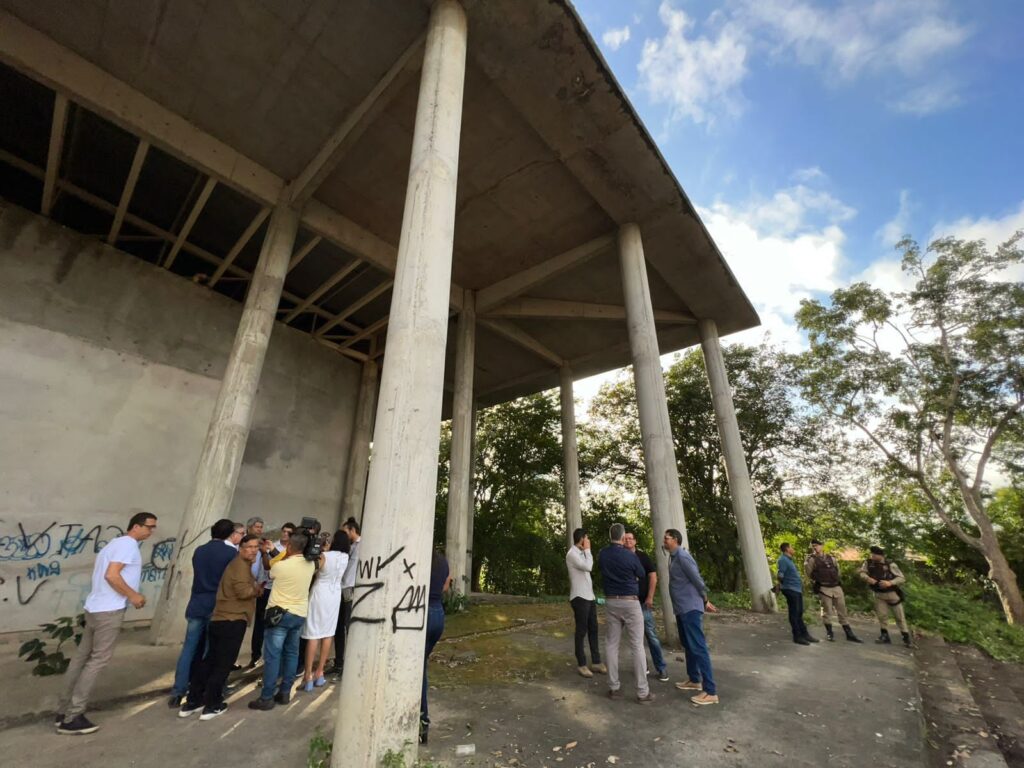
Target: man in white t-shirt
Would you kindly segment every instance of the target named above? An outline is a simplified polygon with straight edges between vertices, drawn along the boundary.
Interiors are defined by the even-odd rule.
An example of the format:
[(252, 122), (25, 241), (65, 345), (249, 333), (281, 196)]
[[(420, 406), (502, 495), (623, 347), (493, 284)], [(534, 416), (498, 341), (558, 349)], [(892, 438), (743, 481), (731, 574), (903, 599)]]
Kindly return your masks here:
[(56, 718), (57, 733), (83, 736), (99, 729), (84, 716), (91, 690), (99, 674), (111, 659), (128, 603), (137, 609), (145, 607), (146, 599), (139, 591), (142, 567), (139, 544), (150, 537), (157, 526), (156, 515), (140, 511), (130, 518), (126, 534), (113, 540), (101, 549), (96, 559), (92, 576), (92, 587), (84, 606), (85, 625), (77, 651), (67, 670), (65, 687), (58, 703)]

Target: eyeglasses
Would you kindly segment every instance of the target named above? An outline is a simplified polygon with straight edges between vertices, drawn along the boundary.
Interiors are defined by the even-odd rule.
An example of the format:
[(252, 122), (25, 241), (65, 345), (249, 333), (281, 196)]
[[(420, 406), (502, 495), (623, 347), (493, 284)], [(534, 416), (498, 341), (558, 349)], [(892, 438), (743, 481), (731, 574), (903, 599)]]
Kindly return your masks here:
[(148, 529), (152, 530), (157, 528), (157, 524), (151, 524), (153, 525), (147, 524), (143, 524), (143, 527), (145, 527)]

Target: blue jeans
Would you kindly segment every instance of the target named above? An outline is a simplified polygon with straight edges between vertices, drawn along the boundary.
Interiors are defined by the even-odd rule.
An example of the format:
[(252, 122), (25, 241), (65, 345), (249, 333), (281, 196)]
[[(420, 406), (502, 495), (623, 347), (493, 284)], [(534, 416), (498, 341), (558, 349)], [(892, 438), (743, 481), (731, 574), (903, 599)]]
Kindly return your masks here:
[(666, 666), (661, 645), (656, 632), (653, 610), (642, 605), (642, 610), (644, 621), (644, 630), (645, 636), (651, 655), (652, 660), (657, 672), (665, 672)]
[(693, 610), (680, 615), (676, 614), (677, 627), (684, 650), (687, 675), (691, 682), (702, 682), (703, 691), (711, 695), (716, 694), (709, 651), (703, 631), (703, 611)]
[(290, 694), (296, 675), (300, 634), (305, 622), (305, 618), (287, 612), (276, 627), (266, 627), (264, 631), (263, 657), (264, 663), (263, 684), (260, 698), (267, 699), (273, 698), (276, 691), (278, 676), (282, 678), (280, 692)]
[(181, 652), (176, 665), (172, 695), (183, 696), (187, 694), (192, 671), (194, 666), (205, 657), (208, 648), (207, 635), (207, 630), (210, 619), (206, 618), (188, 618), (186, 633)]
[(434, 647), (443, 634), (445, 623), (445, 617), (443, 605), (430, 605), (428, 611), (426, 633), (426, 644), (424, 662), (420, 717), (421, 723), (429, 724), (428, 706), (427, 702), (428, 680), (427, 669), (430, 655)]

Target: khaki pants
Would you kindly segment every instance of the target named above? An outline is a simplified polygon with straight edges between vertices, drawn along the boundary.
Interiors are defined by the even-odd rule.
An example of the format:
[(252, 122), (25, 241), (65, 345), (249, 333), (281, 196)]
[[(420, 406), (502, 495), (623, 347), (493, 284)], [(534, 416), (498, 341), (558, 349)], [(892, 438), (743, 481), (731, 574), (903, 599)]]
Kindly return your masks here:
[(633, 660), (634, 672), (637, 683), (637, 696), (646, 697), (649, 692), (646, 674), (646, 654), (644, 648), (644, 621), (639, 601), (635, 599), (624, 599), (608, 598), (606, 602), (606, 658), (608, 670), (609, 688), (614, 691), (620, 688), (618, 652), (623, 628), (626, 633)]
[(844, 593), (840, 586), (834, 587), (819, 587), (818, 598), (821, 605), (821, 614), (825, 624), (834, 624), (837, 613), (840, 625), (845, 626), (849, 624)]
[(66, 672), (66, 681), (64, 690), (59, 700), (57, 712), (70, 719), (85, 712), (90, 694), (99, 674), (111, 659), (125, 614), (125, 608), (121, 610), (95, 613), (85, 612), (85, 627), (77, 651)]
[(875, 594), (875, 612), (881, 628), (887, 628), (890, 608), (892, 609), (898, 627), (901, 632), (905, 633), (909, 631), (906, 621), (903, 603), (896, 594), (895, 592), (879, 592)]

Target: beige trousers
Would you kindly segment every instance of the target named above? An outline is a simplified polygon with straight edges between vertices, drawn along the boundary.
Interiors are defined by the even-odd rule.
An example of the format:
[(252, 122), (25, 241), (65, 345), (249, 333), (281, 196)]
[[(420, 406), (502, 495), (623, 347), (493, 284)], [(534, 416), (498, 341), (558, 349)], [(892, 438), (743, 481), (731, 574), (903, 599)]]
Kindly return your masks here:
[(834, 587), (820, 587), (818, 594), (818, 598), (821, 605), (821, 612), (824, 623), (829, 624), (834, 624), (837, 613), (839, 624), (845, 626), (849, 624), (843, 589), (839, 586)]
[(904, 607), (903, 603), (894, 592), (888, 592), (884, 593), (875, 593), (875, 612), (881, 628), (887, 628), (890, 608), (895, 617), (896, 623), (900, 631), (905, 633), (909, 631), (906, 621)]
[(125, 614), (125, 609), (95, 613), (85, 612), (85, 626), (79, 646), (66, 672), (66, 681), (64, 690), (59, 700), (57, 712), (69, 720), (86, 711), (90, 694), (99, 674), (111, 659)]
[(606, 602), (606, 659), (608, 670), (609, 688), (614, 691), (620, 689), (619, 668), (619, 646), (624, 629), (632, 655), (634, 671), (637, 683), (637, 695), (644, 698), (650, 693), (646, 675), (646, 654), (644, 648), (644, 620), (639, 601), (635, 599), (619, 599), (609, 598)]

